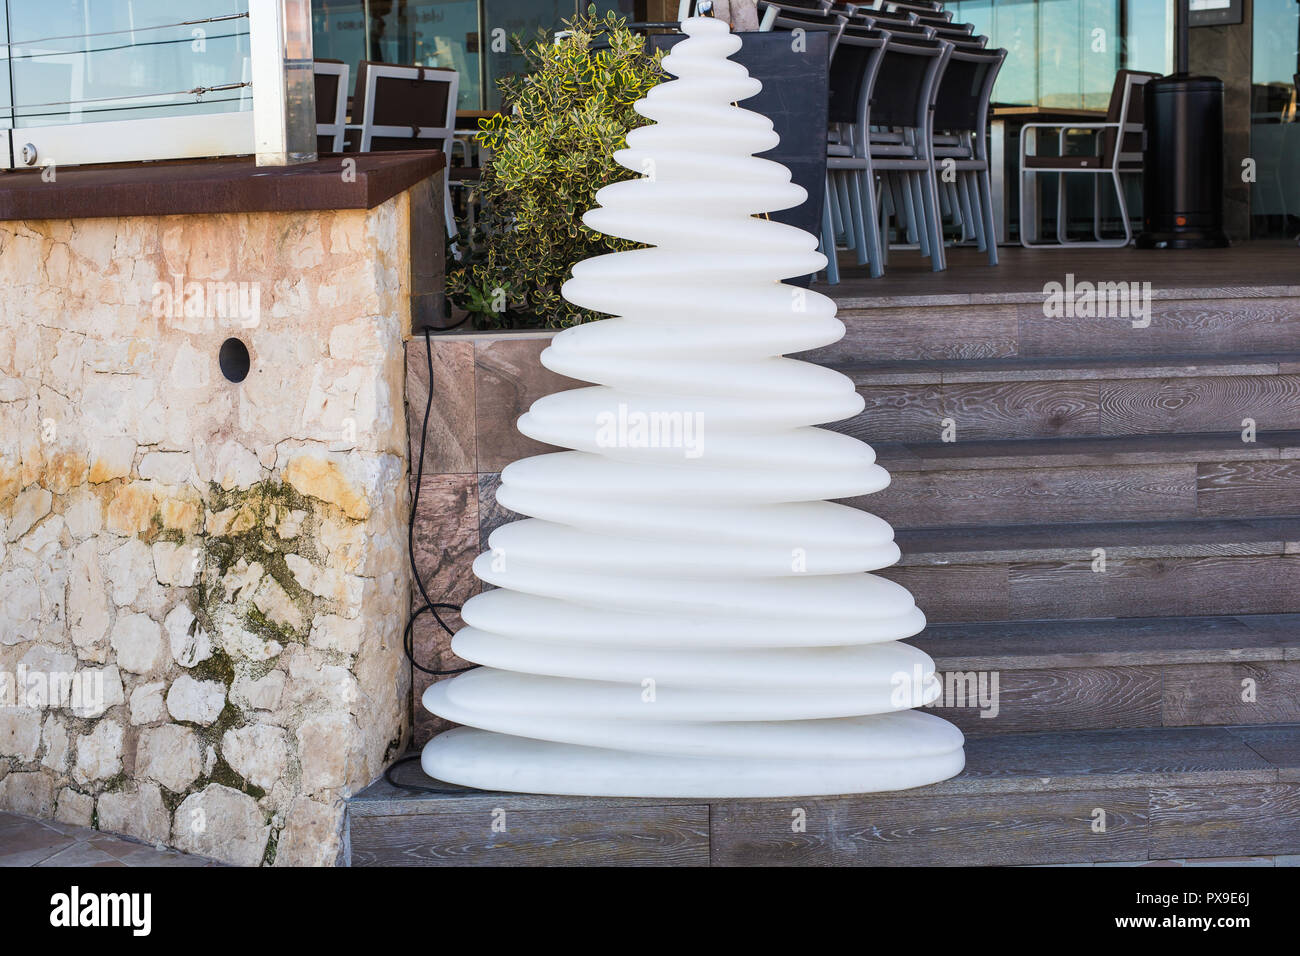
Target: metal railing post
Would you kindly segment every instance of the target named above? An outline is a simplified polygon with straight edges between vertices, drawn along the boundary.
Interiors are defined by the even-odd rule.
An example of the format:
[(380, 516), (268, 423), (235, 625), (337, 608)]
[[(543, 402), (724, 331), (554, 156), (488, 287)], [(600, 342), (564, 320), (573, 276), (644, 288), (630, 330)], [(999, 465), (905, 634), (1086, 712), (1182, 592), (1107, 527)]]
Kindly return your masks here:
[(313, 161), (317, 158), (311, 15), (311, 0), (250, 0), (250, 49), (256, 165), (261, 166), (280, 166)]

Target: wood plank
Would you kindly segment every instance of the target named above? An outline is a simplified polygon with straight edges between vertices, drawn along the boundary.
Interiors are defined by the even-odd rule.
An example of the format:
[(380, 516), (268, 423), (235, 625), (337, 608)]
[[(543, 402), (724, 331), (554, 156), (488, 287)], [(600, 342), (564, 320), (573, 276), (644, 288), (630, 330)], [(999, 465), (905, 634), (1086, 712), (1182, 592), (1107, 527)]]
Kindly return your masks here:
[(1200, 464), (1197, 469), (1197, 512), (1206, 516), (1263, 515), (1300, 512), (1300, 460), (1289, 459), (1273, 461), (1223, 461)]
[(1300, 661), (1280, 662), (1266, 662), (1199, 664), (1165, 668), (1163, 697), (1163, 723), (1167, 725), (1254, 724), (1300, 721)]
[[(1130, 859), (1146, 854), (1148, 792), (1137, 789), (1057, 794), (1026, 794), (935, 799), (920, 795), (868, 795), (850, 798), (731, 802), (715, 805), (711, 825), (714, 864), (732, 866), (800, 866), (997, 865)], [(1098, 809), (1105, 811), (1105, 832), (1093, 831)], [(807, 830), (795, 832), (797, 811), (802, 811)]]
[(970, 671), (940, 671), (944, 687), (943, 707), (927, 707), (932, 712), (951, 721), (968, 735), (1085, 730), (1159, 726), (1161, 718), (1161, 669), (1157, 667), (1080, 667), (1032, 670), (999, 670), (986, 677), (993, 701), (976, 699)]
[(964, 384), (949, 383), (942, 386), (943, 416), (955, 421), (957, 441), (1010, 437), (1049, 437), (1098, 434), (1098, 383), (1085, 381), (1066, 382), (1011, 382)]
[[(566, 811), (503, 810), (502, 815), (487, 811), (354, 817), (349, 824), (353, 866), (701, 866), (709, 863), (709, 808), (705, 805), (686, 806), (595, 807)], [(504, 820), (504, 832), (494, 832), (493, 825)]]
[(1085, 355), (1150, 356), (1172, 354), (1286, 351), (1300, 339), (1300, 301), (1293, 297), (1156, 299), (1152, 302), (1150, 327), (1134, 329), (1129, 318), (1045, 318), (1040, 302), (1020, 305), (1017, 354), (1031, 356)]
[(980, 622), (933, 624), (907, 641), (930, 654), (939, 670), (1038, 669), (1081, 667), (1124, 667), (1241, 661), (1279, 661), (1300, 659), (1300, 615), (1262, 615), (1245, 617), (1219, 616)]
[[(1245, 418), (1254, 419), (1259, 430), (1300, 428), (1300, 375), (1274, 376), (1244, 376), (1102, 382), (1099, 386), (1099, 431), (1103, 434), (1138, 434), (1201, 431), (1241, 432)], [(1300, 341), (1300, 327), (1298, 323), (1295, 341)]]
[(834, 430), (870, 442), (913, 440), (939, 440), (942, 436), (942, 399), (937, 387), (921, 386), (875, 386), (858, 390), (866, 403), (864, 410), (854, 417), (828, 426)]
[(1196, 466), (1192, 464), (1039, 468), (1004, 468), (993, 470), (894, 472), (890, 486), (877, 493), (846, 501), (887, 520), (896, 528), (963, 526), (1018, 523), (1027, 521), (1070, 522), (1132, 520), (1195, 516), (1197, 503)]
[(1300, 852), (1300, 785), (1291, 782), (1262, 785), (1210, 787), (1158, 787), (1151, 790), (1150, 819), (1150, 858), (1180, 858), (1266, 854), (1291, 854)]
[(979, 620), (1006, 620), (1009, 616), (1007, 568), (970, 565), (953, 565), (945, 567), (942, 579), (937, 582), (933, 575), (933, 569), (917, 567), (902, 567), (896, 566), (874, 572), (907, 588), (929, 621)]
[(909, 307), (892, 308), (888, 306), (861, 310), (840, 310), (839, 317), (846, 325), (846, 336), (835, 344), (800, 354), (800, 358), (822, 363), (891, 359), (952, 358), (984, 358), (1015, 355), (1019, 306), (1010, 303), (984, 306), (937, 306), (920, 309)]
[(938, 562), (1004, 563), (1019, 561), (1090, 558), (1095, 547), (1106, 547), (1108, 557), (1142, 558), (1253, 555), (1278, 555), (1287, 551), (1287, 543), (1300, 541), (1300, 516), (1246, 518), (1052, 524), (1042, 523), (964, 528), (919, 529), (902, 532), (897, 536), (906, 564), (928, 564)]
[[(1105, 572), (1094, 572), (1090, 562), (1029, 562), (1012, 565), (1008, 570), (1009, 617), (1020, 620), (1083, 617), (1122, 617), (1300, 612), (1300, 562), (1294, 557), (1253, 556), (1217, 557), (1192, 558), (1108, 559)], [(945, 611), (960, 606), (954, 598), (961, 588), (960, 580), (945, 577), (944, 568), (934, 568), (930, 576), (915, 577), (914, 594), (930, 594)], [(974, 616), (936, 620), (978, 620)]]
[(966, 745), (967, 766), (960, 777), (935, 785), (931, 792), (959, 793), (1017, 792), (1027, 790), (1086, 790), (1154, 786), (1203, 786), (1276, 782), (1279, 771), (1234, 734), (1220, 728), (1135, 728), (1079, 732), (996, 735), (971, 738)]
[(1229, 732), (1241, 739), (1256, 753), (1277, 769), (1279, 782), (1300, 783), (1300, 724), (1289, 725), (1228, 728)]
[(1017, 245), (999, 248), (1000, 265), (990, 268), (985, 255), (972, 247), (954, 247), (947, 250), (948, 269), (933, 273), (928, 260), (911, 250), (892, 251), (885, 275), (871, 279), (850, 253), (840, 255), (842, 283), (834, 286), (819, 283), (816, 289), (836, 299), (842, 309), (871, 308), (878, 304), (921, 306), (937, 299), (970, 303), (989, 302), (1042, 301), (1044, 283), (1063, 280), (1067, 266), (1080, 280), (1119, 279), (1151, 281), (1155, 298), (1296, 296), (1300, 294), (1297, 282), (1295, 243), (1286, 239), (1236, 243), (1229, 249), (1184, 250), (1168, 255), (1130, 248), (1025, 249)]

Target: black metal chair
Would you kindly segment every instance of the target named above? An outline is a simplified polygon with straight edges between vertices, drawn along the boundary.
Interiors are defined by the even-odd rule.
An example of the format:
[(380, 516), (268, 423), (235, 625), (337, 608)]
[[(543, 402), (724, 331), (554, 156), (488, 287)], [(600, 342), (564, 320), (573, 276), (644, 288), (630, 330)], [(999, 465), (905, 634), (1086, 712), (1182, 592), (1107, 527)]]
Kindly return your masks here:
[(954, 50), (950, 54), (940, 84), (934, 112), (934, 153), (941, 194), (961, 223), (964, 237), (968, 227), (979, 249), (987, 253), (990, 266), (998, 263), (997, 242), (994, 225), (988, 145), (988, 125), (993, 86), (1007, 55), (1005, 50)]
[(849, 248), (856, 250), (858, 264), (867, 264), (873, 278), (883, 274), (884, 253), (880, 230), (880, 218), (869, 144), (873, 91), (888, 42), (888, 35), (880, 31), (846, 27), (831, 63), (829, 120), (837, 126), (838, 142), (828, 148), (826, 189), (823, 214), (822, 249), (828, 260), (827, 275), (829, 283), (838, 283), (835, 237), (837, 224), (843, 228)]
[[(870, 133), (867, 144), (873, 170), (881, 176), (882, 189), (901, 227), (929, 259), (935, 272), (946, 268), (933, 150), (934, 108), (940, 82), (953, 46), (945, 41), (890, 35), (874, 86), (871, 107), (871, 124), (882, 129)], [(882, 242), (885, 260), (888, 255), (888, 242)]]

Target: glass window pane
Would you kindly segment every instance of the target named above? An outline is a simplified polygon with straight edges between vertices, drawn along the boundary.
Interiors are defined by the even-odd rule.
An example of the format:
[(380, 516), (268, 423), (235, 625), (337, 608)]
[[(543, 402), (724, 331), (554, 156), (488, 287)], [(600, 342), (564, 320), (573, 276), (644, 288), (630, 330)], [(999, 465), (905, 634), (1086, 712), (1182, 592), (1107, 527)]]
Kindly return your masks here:
[(498, 79), (524, 71), (527, 67), (525, 59), (516, 53), (513, 38), (518, 37), (527, 45), (535, 42), (540, 28), (549, 33), (561, 28), (564, 21), (573, 19), (576, 9), (574, 0), (484, 0), (484, 23), (489, 52), (485, 60), (485, 107), (498, 109), (501, 105)]
[(1256, 163), (1256, 178), (1251, 187), (1252, 237), (1294, 237), (1300, 230), (1300, 125), (1298, 117), (1296, 84), (1300, 79), (1300, 7), (1292, 0), (1255, 0), (1253, 16), (1253, 47), (1251, 121), (1251, 154)]
[(1173, 13), (1171, 0), (1127, 0), (1125, 8), (1124, 64), (1126, 68), (1165, 74), (1172, 72), (1174, 49)]
[[(15, 127), (138, 119), (252, 110), (251, 89), (241, 85), (249, 79), (247, 0), (127, 0), (123, 2), (64, 0), (61, 16), (51, 17), (48, 0), (7, 0), (13, 101), (12, 114)], [(236, 13), (246, 14), (240, 18), (212, 20)]]
[(474, 0), (368, 0), (369, 18), (368, 43), (369, 59), (387, 63), (455, 68), (459, 75), (458, 108), (477, 108), (479, 100), (479, 56), (478, 3)]
[(367, 58), (366, 45), (366, 16), (364, 0), (312, 0), (313, 50), (315, 58), (339, 60), (349, 65), (350, 71), (350, 83), (355, 84), (358, 63)]

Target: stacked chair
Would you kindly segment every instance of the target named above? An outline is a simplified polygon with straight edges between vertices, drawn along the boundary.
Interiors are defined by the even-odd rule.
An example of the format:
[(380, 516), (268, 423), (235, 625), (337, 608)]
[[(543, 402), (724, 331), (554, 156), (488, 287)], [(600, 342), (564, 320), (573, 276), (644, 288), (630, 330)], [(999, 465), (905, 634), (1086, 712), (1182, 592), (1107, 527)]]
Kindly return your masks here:
[(956, 241), (973, 243), (997, 264), (987, 139), (988, 116), (993, 84), (1007, 53), (988, 49), (986, 38), (975, 36), (971, 24), (954, 24), (941, 4), (918, 0), (835, 7), (823, 0), (772, 0), (760, 3), (760, 30), (823, 30), (831, 34), (830, 94), (826, 184), (821, 244), (828, 260), (827, 281), (838, 283), (837, 244), (853, 252), (874, 278), (883, 274), (891, 247), (915, 246), (936, 271), (946, 268), (945, 246), (950, 231)]

